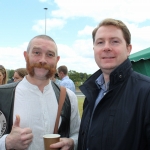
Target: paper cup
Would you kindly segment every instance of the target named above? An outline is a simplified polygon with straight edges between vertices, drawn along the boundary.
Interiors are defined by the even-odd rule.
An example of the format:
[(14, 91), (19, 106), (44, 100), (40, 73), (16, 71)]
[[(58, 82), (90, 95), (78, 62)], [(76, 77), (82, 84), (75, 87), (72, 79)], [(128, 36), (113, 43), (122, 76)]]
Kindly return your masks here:
[(58, 149), (56, 148), (50, 148), (50, 145), (56, 143), (60, 141), (60, 135), (58, 134), (47, 134), (43, 136), (44, 142), (44, 144), (45, 150), (59, 150), (59, 147)]

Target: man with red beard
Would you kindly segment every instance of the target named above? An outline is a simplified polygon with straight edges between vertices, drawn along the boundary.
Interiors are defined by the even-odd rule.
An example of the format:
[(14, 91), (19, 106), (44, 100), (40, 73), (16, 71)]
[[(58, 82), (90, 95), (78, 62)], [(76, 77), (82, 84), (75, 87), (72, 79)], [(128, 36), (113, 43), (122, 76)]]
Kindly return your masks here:
[[(23, 149), (32, 150), (44, 150), (43, 135), (46, 134), (53, 133), (58, 107), (58, 103), (57, 98), (59, 94), (59, 87), (49, 79), (55, 74), (56, 70), (57, 63), (60, 57), (58, 56), (57, 47), (55, 41), (50, 37), (46, 35), (40, 35), (35, 37), (30, 41), (26, 51), (24, 53), (28, 74), (18, 83), (9, 84), (5, 86), (0, 86), (0, 126), (1, 132), (0, 137), (0, 149), (7, 150), (14, 149), (25, 150)], [(61, 136), (60, 142), (51, 145), (50, 147), (59, 149), (68, 150), (76, 149), (80, 120), (79, 114), (78, 110), (77, 99), (76, 95), (70, 90), (66, 89), (67, 93), (66, 99), (61, 113), (61, 117), (59, 123), (59, 128), (58, 132)]]

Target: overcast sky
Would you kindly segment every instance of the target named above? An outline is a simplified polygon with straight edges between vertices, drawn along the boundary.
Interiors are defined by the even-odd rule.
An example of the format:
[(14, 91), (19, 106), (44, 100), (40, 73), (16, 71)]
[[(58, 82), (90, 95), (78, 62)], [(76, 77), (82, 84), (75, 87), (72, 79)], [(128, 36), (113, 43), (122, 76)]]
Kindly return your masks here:
[[(46, 34), (52, 37), (56, 41), (58, 48), (58, 52), (61, 58), (57, 66), (66, 65), (69, 70), (74, 70), (78, 72), (85, 72), (91, 74), (95, 72), (98, 68), (95, 62), (93, 54), (93, 50), (92, 39), (91, 35), (92, 31), (102, 19), (109, 18), (113, 18), (122, 20), (128, 27), (131, 32), (132, 38), (131, 42), (133, 47), (132, 52), (133, 53), (146, 48), (150, 47), (150, 21), (149, 8), (150, 4), (149, 0), (91, 0), (0, 0), (0, 64), (4, 65), (5, 68), (10, 69), (16, 69), (21, 67), (25, 67), (25, 61), (23, 55), (23, 51), (25, 51), (28, 43), (30, 39), (39, 34), (45, 34), (45, 16), (46, 18)], [(46, 10), (43, 8), (49, 8)]]

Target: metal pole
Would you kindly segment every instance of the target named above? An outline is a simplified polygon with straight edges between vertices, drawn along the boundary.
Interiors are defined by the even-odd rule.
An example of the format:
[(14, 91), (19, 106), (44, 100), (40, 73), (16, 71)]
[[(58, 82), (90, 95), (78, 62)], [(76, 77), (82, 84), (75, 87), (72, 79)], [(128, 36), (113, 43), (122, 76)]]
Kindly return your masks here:
[(44, 8), (45, 10), (45, 36), (46, 34), (46, 12), (48, 8)]

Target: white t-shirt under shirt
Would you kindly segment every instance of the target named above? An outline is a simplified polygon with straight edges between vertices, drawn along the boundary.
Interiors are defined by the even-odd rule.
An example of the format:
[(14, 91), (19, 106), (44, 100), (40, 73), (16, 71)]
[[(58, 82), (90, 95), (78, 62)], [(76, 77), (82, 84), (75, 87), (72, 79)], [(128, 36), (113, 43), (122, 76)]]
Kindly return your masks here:
[[(13, 118), (13, 122), (16, 118), (16, 114), (20, 116), (20, 127), (23, 128), (31, 128), (33, 135), (33, 139), (28, 149), (29, 150), (44, 150), (43, 135), (46, 134), (53, 133), (56, 118), (58, 107), (58, 103), (52, 86), (50, 81), (48, 85), (44, 87), (43, 94), (36, 85), (30, 84), (25, 78), (17, 85), (15, 95), (14, 109)], [(80, 118), (78, 109), (77, 98), (76, 96), (71, 90), (67, 89), (67, 92), (71, 103), (71, 107), (70, 136), (74, 141), (75, 145), (77, 143), (79, 127), (80, 123)], [(1, 149), (5, 150), (6, 149), (2, 146), (6, 145), (4, 143), (2, 144), (1, 142), (4, 142), (4, 139), (0, 139), (0, 150)], [(6, 138), (6, 136), (5, 136), (1, 138)], [(61, 123), (61, 118), (60, 121)]]

